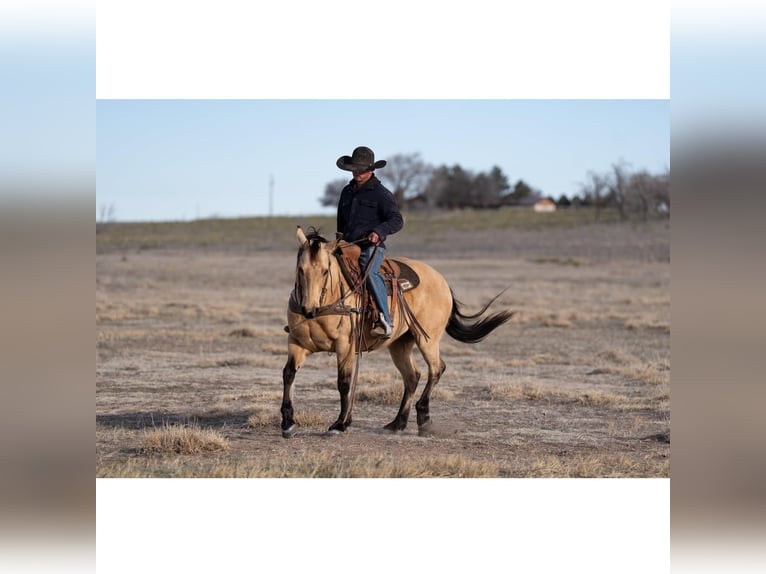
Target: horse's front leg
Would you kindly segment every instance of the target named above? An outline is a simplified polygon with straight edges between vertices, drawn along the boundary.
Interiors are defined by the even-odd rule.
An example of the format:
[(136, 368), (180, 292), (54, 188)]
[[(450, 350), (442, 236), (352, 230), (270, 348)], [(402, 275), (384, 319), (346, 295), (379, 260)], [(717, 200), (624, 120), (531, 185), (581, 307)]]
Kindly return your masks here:
[(354, 350), (349, 345), (348, 349), (339, 350), (337, 354), (338, 366), (338, 373), (337, 384), (340, 397), (341, 409), (338, 419), (328, 429), (329, 432), (344, 432), (352, 422), (352, 414), (354, 395), (353, 381), (355, 358)]
[(282, 421), (281, 423), (282, 437), (289, 438), (293, 436), (296, 430), (296, 426), (292, 402), (292, 390), (293, 384), (297, 370), (301, 367), (304, 362), (308, 352), (291, 339), (288, 344), (288, 358), (283, 371), (283, 398), (281, 408)]

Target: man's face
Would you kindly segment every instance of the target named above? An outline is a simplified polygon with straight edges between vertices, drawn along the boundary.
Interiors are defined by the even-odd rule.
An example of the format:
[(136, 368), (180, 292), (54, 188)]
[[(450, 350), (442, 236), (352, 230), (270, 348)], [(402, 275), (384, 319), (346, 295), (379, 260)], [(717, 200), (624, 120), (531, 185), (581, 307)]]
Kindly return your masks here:
[(373, 173), (371, 169), (366, 171), (354, 171), (352, 172), (354, 180), (358, 186), (364, 185), (372, 176)]

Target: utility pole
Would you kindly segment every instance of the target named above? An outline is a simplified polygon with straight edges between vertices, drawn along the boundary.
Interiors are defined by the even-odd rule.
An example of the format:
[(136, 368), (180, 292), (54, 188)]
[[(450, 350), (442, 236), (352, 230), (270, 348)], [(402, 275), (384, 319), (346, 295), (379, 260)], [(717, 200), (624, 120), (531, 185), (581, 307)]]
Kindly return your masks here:
[(270, 174), (269, 187), (269, 217), (273, 217), (273, 203), (274, 183), (274, 178), (272, 174)]

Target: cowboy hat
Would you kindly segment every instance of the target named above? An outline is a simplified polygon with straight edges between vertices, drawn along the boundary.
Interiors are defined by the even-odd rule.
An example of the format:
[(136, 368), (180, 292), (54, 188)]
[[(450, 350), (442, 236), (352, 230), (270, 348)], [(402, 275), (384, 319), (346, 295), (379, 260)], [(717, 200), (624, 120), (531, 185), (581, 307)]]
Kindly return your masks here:
[(340, 169), (348, 171), (355, 171), (359, 172), (377, 169), (385, 166), (387, 162), (384, 160), (375, 161), (374, 156), (374, 152), (368, 147), (361, 146), (354, 149), (351, 156), (343, 156), (338, 159), (336, 164)]

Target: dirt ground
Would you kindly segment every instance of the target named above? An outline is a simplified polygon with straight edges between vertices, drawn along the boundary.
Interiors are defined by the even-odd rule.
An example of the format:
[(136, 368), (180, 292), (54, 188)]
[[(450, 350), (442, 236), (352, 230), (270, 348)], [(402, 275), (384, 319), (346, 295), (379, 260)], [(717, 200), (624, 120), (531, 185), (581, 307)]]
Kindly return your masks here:
[[(286, 358), (285, 309), (294, 278), (295, 250), (180, 249), (116, 250), (96, 255), (96, 476), (346, 476), (667, 477), (670, 473), (670, 292), (669, 223), (645, 225), (591, 225), (568, 230), (471, 232), (444, 242), (391, 241), (390, 253), (424, 260), (443, 274), (468, 311), (476, 310), (502, 289), (509, 288), (491, 308), (515, 310), (512, 320), (476, 346), (463, 344), (444, 336), (441, 350), (447, 369), (430, 403), (434, 432), (419, 436), (414, 411), (406, 431), (393, 435), (381, 428), (396, 415), (402, 384), (386, 350), (363, 355), (353, 425), (343, 436), (324, 434), (339, 412), (334, 355), (312, 355), (296, 377), (294, 404), (301, 427), (295, 438), (283, 439), (279, 429), (281, 371)], [(181, 428), (213, 433), (225, 446), (188, 453), (167, 448), (149, 449), (151, 435)]]

